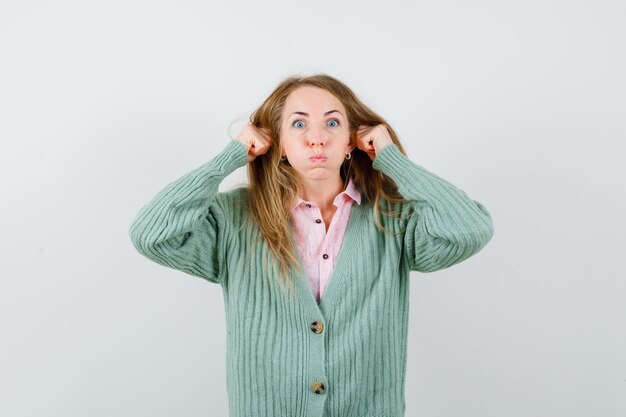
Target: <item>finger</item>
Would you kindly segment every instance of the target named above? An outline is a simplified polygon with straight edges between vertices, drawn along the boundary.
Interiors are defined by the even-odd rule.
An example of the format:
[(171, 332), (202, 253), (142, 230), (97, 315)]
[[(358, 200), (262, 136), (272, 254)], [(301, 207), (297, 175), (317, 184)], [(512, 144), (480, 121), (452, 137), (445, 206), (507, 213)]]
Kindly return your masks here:
[(375, 139), (372, 135), (368, 135), (363, 137), (360, 142), (362, 144), (362, 148), (366, 151), (370, 151), (374, 149), (374, 144), (373, 144)]
[(255, 131), (256, 134), (259, 139), (260, 142), (266, 143), (270, 143), (271, 141), (271, 135), (269, 129), (259, 128), (258, 127)]
[(368, 129), (363, 131), (360, 135), (360, 140), (365, 144), (372, 145), (375, 140), (376, 140), (377, 136), (376, 132), (371, 128)]
[(357, 148), (366, 152), (368, 151), (368, 145), (366, 142), (361, 139), (357, 140)]
[(253, 147), (255, 155), (260, 155), (264, 154), (268, 151), (271, 146), (271, 140), (266, 139), (266, 137), (260, 134), (256, 135), (258, 136), (254, 136), (254, 147)]
[(265, 154), (270, 147), (269, 143), (265, 142), (262, 142), (255, 148), (259, 154)]

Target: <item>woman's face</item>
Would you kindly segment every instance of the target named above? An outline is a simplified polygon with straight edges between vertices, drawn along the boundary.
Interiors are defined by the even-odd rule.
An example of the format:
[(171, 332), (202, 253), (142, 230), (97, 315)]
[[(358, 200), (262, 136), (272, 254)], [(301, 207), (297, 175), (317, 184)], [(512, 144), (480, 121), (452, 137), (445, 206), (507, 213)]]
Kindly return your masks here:
[[(303, 86), (290, 93), (286, 100), (281, 117), (280, 141), (282, 148), (282, 155), (286, 155), (290, 164), (301, 176), (311, 179), (318, 179), (335, 178), (339, 176), (340, 168), (346, 156), (352, 149), (349, 145), (350, 134), (346, 111), (341, 102), (332, 94), (325, 89), (309, 86)], [(324, 158), (312, 159), (313, 155), (323, 155)]]

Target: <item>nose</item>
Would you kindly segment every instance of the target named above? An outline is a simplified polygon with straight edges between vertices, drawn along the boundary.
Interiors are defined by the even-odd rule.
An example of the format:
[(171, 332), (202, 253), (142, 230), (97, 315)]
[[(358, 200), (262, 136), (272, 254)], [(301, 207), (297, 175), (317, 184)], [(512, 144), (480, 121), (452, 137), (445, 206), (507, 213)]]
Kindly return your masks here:
[(325, 142), (325, 140), (323, 136), (322, 131), (319, 127), (312, 127), (309, 132), (309, 137), (308, 139), (310, 146), (314, 147), (320, 145), (318, 146), (323, 146)]
[(313, 147), (319, 146), (323, 146), (325, 142), (322, 138), (316, 137), (309, 139), (310, 146)]

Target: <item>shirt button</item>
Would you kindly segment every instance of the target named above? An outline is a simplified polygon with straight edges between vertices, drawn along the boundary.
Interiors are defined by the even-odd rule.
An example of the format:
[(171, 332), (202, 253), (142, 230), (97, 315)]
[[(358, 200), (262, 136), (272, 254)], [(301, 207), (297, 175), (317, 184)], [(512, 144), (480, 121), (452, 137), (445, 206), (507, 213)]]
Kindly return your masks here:
[(321, 219), (316, 219), (315, 222), (319, 224), (320, 222), (321, 224)]
[(322, 333), (324, 327), (322, 322), (316, 321), (314, 321), (310, 326), (312, 331), (317, 334)]
[(324, 254), (322, 255), (323, 259), (328, 259), (329, 255), (328, 257), (328, 254)]
[(325, 390), (323, 383), (319, 381), (317, 381), (311, 385), (311, 388), (314, 393), (319, 394), (323, 394)]
[(306, 206), (307, 208), (311, 208), (312, 207), (311, 204), (307, 203)]

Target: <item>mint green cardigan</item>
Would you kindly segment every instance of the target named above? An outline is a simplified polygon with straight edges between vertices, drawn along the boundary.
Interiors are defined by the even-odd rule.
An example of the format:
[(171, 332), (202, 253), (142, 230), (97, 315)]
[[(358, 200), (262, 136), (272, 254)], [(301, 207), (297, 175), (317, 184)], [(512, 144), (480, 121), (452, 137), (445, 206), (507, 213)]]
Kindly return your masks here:
[(246, 211), (244, 186), (227, 192), (218, 192), (219, 183), (236, 169), (248, 164), (245, 144), (232, 140), (213, 159), (169, 184), (141, 209), (129, 229), (130, 239), (139, 253), (155, 262), (221, 285), (227, 322), (226, 382), (230, 417), (396, 417), (404, 415), (410, 271), (432, 272), (455, 265), (480, 251), (493, 236), (492, 219), (485, 207), (448, 182), (409, 160), (395, 144), (387, 145), (375, 158), (372, 167), (393, 179), (406, 202), (402, 205), (402, 214), (416, 213), (407, 219), (399, 220), (382, 216), (384, 227), (398, 234), (383, 234), (375, 225), (372, 206), (366, 201), (352, 208), (342, 247), (324, 296), (318, 305), (304, 275), (295, 275), (296, 298), (285, 299), (275, 275), (263, 274), (262, 264), (269, 251), (263, 241), (250, 250), (248, 242), (255, 234), (241, 225)]

